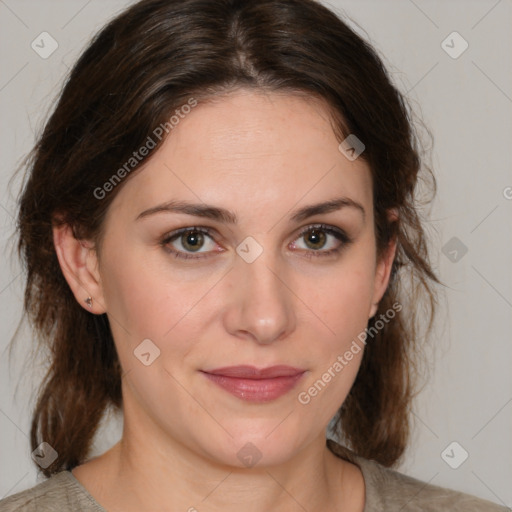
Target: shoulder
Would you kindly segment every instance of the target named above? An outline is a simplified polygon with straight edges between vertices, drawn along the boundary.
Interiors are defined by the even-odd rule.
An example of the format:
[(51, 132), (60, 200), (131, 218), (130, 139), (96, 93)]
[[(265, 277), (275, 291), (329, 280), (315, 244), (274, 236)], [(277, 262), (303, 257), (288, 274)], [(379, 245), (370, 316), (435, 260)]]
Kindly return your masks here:
[(510, 509), (472, 495), (427, 483), (385, 467), (373, 461), (361, 457), (345, 447), (329, 439), (327, 443), (330, 450), (337, 455), (359, 466), (365, 481), (365, 490), (366, 504), (363, 512), (375, 512), (385, 510), (399, 510), (403, 512), (441, 512), (445, 511), (456, 512), (510, 512)]
[(33, 487), (0, 500), (0, 512), (52, 512), (56, 510), (62, 512), (79, 510), (83, 512), (105, 512), (103, 508), (98, 505), (74, 477), (70, 471), (62, 471)]

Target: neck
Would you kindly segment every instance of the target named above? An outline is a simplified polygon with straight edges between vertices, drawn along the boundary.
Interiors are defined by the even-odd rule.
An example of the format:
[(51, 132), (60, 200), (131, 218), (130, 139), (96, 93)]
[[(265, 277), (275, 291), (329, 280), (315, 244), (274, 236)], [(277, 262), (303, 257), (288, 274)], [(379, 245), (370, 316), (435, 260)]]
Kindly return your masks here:
[(326, 448), (324, 440), (318, 439), (306, 449), (284, 465), (270, 467), (238, 468), (215, 463), (200, 456), (181, 445), (167, 446), (164, 450), (153, 444), (148, 450), (147, 443), (139, 442), (136, 436), (129, 436), (118, 443), (114, 453), (115, 480), (122, 488), (122, 495), (126, 497), (124, 505), (119, 509), (128, 510), (160, 510), (165, 503), (165, 508), (192, 512), (205, 510), (229, 512), (242, 509), (246, 512), (265, 512), (269, 510), (292, 511), (306, 510), (311, 511), (324, 511), (334, 510), (333, 503), (338, 503), (343, 477), (344, 464)]
[(283, 464), (269, 466), (242, 468), (223, 464), (179, 442), (161, 429), (151, 423), (145, 424), (148, 418), (132, 418), (126, 409), (122, 439), (103, 455), (73, 470), (74, 474), (100, 505), (109, 511), (178, 510), (192, 512), (213, 511), (231, 512), (243, 508), (244, 512), (266, 512), (270, 510), (278, 510), (283, 512), (316, 511), (328, 512), (336, 510), (362, 511), (364, 502), (364, 481), (357, 467), (333, 454), (327, 447), (324, 435), (319, 436)]

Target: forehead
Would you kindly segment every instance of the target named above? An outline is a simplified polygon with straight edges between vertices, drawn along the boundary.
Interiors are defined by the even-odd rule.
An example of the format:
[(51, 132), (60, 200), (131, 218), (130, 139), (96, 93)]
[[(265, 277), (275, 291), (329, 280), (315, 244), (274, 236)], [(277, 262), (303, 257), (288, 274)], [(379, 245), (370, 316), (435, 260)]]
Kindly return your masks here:
[(332, 129), (327, 107), (319, 101), (298, 96), (272, 93), (266, 94), (247, 91), (240, 91), (197, 105), (187, 114), (180, 117), (169, 136), (147, 164), (128, 181), (113, 202), (112, 207), (139, 211), (172, 199), (185, 199), (223, 206), (239, 213), (241, 219), (254, 213), (285, 211), (293, 206), (323, 201), (340, 196), (347, 196), (371, 208), (372, 194), (370, 169), (362, 159), (348, 160), (338, 149), (339, 143)]

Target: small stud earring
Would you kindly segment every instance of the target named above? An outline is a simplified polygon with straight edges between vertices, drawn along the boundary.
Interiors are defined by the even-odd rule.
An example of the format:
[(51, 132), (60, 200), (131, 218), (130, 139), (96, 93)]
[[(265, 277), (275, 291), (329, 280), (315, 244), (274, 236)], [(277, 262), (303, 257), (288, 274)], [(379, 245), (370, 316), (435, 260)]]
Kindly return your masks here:
[(92, 301), (93, 303), (92, 297), (88, 296), (90, 297), (88, 297), (84, 300), (85, 302), (89, 307), (90, 308), (92, 308)]

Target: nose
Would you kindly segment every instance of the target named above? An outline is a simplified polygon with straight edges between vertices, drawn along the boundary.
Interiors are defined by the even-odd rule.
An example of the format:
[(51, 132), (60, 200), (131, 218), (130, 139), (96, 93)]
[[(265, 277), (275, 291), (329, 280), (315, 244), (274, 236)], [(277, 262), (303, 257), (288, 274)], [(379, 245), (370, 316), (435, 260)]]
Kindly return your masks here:
[(296, 321), (294, 302), (295, 297), (289, 283), (286, 282), (286, 274), (279, 265), (276, 259), (271, 257), (270, 251), (265, 251), (251, 264), (237, 256), (233, 270), (228, 274), (229, 284), (229, 298), (224, 317), (225, 328), (230, 334), (239, 338), (249, 339), (261, 344), (270, 344), (278, 340), (285, 338), (295, 329)]

